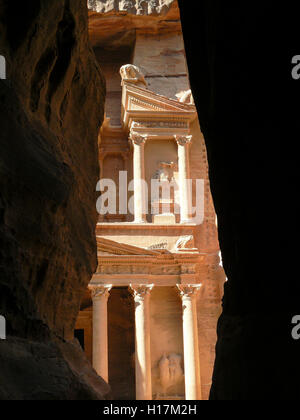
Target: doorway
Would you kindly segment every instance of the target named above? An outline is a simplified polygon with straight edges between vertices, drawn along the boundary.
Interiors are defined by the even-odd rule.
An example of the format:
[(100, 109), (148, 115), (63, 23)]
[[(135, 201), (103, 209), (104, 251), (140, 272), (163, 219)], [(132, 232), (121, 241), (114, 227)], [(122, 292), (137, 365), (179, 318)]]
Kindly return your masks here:
[(112, 289), (108, 303), (108, 344), (109, 366), (109, 383), (112, 390), (113, 398), (119, 400), (135, 400), (136, 396), (135, 383), (135, 332), (134, 309), (134, 301), (127, 287), (117, 287)]

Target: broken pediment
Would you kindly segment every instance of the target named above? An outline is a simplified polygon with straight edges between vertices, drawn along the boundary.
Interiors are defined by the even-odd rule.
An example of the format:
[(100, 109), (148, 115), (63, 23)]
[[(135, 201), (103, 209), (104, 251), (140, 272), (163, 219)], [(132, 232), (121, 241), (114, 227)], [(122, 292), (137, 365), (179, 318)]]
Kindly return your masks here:
[(155, 251), (146, 249), (117, 242), (103, 238), (98, 236), (97, 239), (97, 245), (98, 255), (118, 255), (123, 256), (121, 255), (128, 256), (158, 256), (162, 254), (159, 250)]
[(180, 102), (155, 93), (145, 88), (132, 83), (123, 82), (122, 109), (122, 118), (124, 127), (128, 129), (139, 127), (149, 129), (168, 129), (177, 128), (183, 130), (188, 130), (190, 125), (197, 117), (196, 109), (194, 105)]

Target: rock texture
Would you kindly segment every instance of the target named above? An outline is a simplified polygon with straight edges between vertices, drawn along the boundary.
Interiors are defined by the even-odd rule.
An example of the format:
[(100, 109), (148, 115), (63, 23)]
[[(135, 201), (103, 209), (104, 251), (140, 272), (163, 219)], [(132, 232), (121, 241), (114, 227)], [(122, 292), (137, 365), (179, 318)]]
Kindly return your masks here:
[(99, 400), (110, 398), (110, 390), (106, 383), (98, 377), (83, 354), (81, 348), (77, 342), (67, 344), (62, 342), (54, 343), (53, 342), (45, 343), (14, 338), (10, 338), (6, 341), (1, 343), (0, 348), (0, 370), (1, 374), (0, 385), (0, 400), (9, 400), (13, 399), (22, 400)]
[(88, 0), (88, 8), (99, 13), (120, 12), (124, 12), (129, 14), (138, 15), (163, 15), (167, 14), (175, 0), (116, 0), (118, 1), (110, 0)]
[[(52, 367), (63, 365), (62, 374), (66, 386), (61, 388), (61, 398), (92, 397), (96, 395), (88, 385), (83, 385), (85, 378), (79, 380), (61, 354), (56, 355), (57, 361), (50, 361), (52, 352), (59, 353), (58, 344), (51, 344), (49, 340), (55, 337), (67, 341), (72, 338), (74, 325), (79, 308), (82, 294), (96, 267), (96, 248), (94, 231), (96, 222), (95, 187), (99, 175), (97, 144), (98, 131), (103, 119), (105, 88), (104, 80), (88, 41), (87, 18), (87, 8), (84, 0), (57, 0), (49, 2), (44, 0), (0, 2), (0, 53), (7, 59), (7, 80), (0, 80), (0, 263), (0, 314), (6, 317), (9, 336), (20, 337), (7, 342), (0, 342), (0, 355), (7, 361), (6, 351), (8, 344), (11, 352), (3, 375), (1, 366), (1, 378), (13, 377), (19, 365), (25, 363), (23, 373), (17, 376), (15, 386), (4, 389), (4, 397), (15, 398), (52, 397), (59, 394), (51, 391), (60, 380), (54, 376), (47, 386), (46, 373)], [(45, 361), (40, 369), (42, 390), (35, 395), (26, 388), (27, 374), (36, 363), (36, 350)], [(30, 380), (39, 383), (38, 374), (34, 368)], [(103, 395), (108, 391), (103, 388)]]
[[(211, 400), (299, 400), (299, 365), (300, 343), (291, 338), (291, 318), (299, 312), (299, 275), (295, 275), (299, 251), (295, 243), (299, 230), (299, 221), (296, 215), (297, 203), (296, 170), (298, 166), (298, 154), (295, 149), (299, 128), (298, 106), (300, 85), (291, 78), (291, 60), (297, 50), (297, 15), (291, 6), (276, 5), (272, 2), (231, 5), (220, 0), (204, 0), (191, 7), (188, 1), (180, 0), (180, 7), (192, 88), (207, 146), (212, 190), (218, 218), (219, 234), (224, 266), (228, 277), (223, 304), (223, 313), (219, 322), (217, 352)], [(278, 30), (279, 23), (287, 30)]]
[(179, 10), (177, 0), (121, 0), (123, 1), (88, 0), (89, 16), (89, 26), (90, 40), (94, 46), (106, 48), (115, 48), (131, 43), (135, 36), (135, 31), (140, 29), (144, 32), (160, 34), (161, 35), (181, 30)]

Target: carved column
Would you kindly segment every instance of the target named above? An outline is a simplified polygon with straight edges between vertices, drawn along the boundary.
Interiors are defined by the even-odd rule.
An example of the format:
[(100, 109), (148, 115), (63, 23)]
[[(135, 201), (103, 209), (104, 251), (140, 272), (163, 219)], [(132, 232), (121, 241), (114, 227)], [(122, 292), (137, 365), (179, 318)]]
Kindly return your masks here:
[(201, 400), (201, 388), (200, 365), (199, 349), (198, 334), (197, 319), (196, 296), (201, 287), (202, 286), (184, 285), (177, 285), (182, 300), (183, 312), (183, 328), (184, 350), (185, 381), (185, 386), (186, 400)]
[(132, 143), (133, 147), (133, 161), (134, 183), (134, 219), (135, 223), (145, 223), (146, 219), (145, 215), (146, 211), (146, 201), (144, 184), (145, 180), (144, 150), (147, 136), (143, 136), (131, 131), (130, 135), (130, 139)]
[(189, 167), (189, 147), (192, 140), (192, 136), (180, 136), (176, 135), (175, 139), (178, 145), (178, 152), (179, 174), (179, 181), (180, 199), (181, 219), (181, 223), (188, 223), (190, 220), (190, 216), (191, 208), (189, 188), (188, 179), (190, 178)]
[(108, 383), (108, 335), (107, 312), (107, 303), (112, 285), (90, 285), (89, 288), (90, 289), (93, 302), (93, 366), (97, 373)]
[(135, 323), (136, 341), (135, 339), (136, 351), (135, 357), (136, 365), (136, 400), (152, 400), (152, 391), (151, 368), (150, 330), (150, 293), (154, 285), (130, 285), (131, 290), (132, 290), (135, 302)]

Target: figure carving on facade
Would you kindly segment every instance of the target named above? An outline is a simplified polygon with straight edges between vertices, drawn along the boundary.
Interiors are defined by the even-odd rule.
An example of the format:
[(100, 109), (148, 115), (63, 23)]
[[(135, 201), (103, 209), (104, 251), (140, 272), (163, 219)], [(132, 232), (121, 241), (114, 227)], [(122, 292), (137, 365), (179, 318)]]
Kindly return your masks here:
[(124, 82), (131, 83), (132, 83), (138, 86), (145, 87), (147, 88), (147, 83), (143, 74), (140, 69), (136, 66), (131, 64), (127, 64), (127, 65), (122, 66), (120, 70), (120, 74), (122, 79), (122, 84), (123, 86)]
[(188, 236), (183, 236), (179, 238), (176, 244), (176, 248), (177, 250), (184, 249), (193, 248), (194, 246), (194, 237), (190, 235), (186, 235)]
[(177, 385), (183, 378), (183, 370), (181, 366), (182, 362), (182, 356), (177, 354), (170, 354), (168, 357), (165, 352), (159, 363), (160, 380), (162, 388), (163, 395), (167, 395), (168, 389), (172, 387)]
[(135, 1), (131, 0), (121, 0), (120, 4), (119, 5), (119, 10), (121, 11), (125, 11), (129, 13), (135, 14), (136, 10), (136, 5)]
[(188, 104), (190, 105), (194, 105), (194, 100), (191, 89), (186, 91), (184, 91), (177, 94), (176, 96), (178, 99), (180, 103)]
[(158, 169), (155, 173), (153, 177), (153, 179), (156, 179), (162, 182), (163, 181), (169, 181), (173, 180), (173, 170), (175, 166), (175, 163), (173, 162), (160, 162), (159, 165), (160, 165), (160, 169)]
[(145, 0), (139, 0), (138, 3), (137, 14), (140, 15), (147, 15), (148, 13), (148, 2)]
[(158, 14), (159, 12), (159, 8), (160, 4), (159, 0), (150, 0), (149, 2), (148, 11), (149, 9), (149, 14)]

